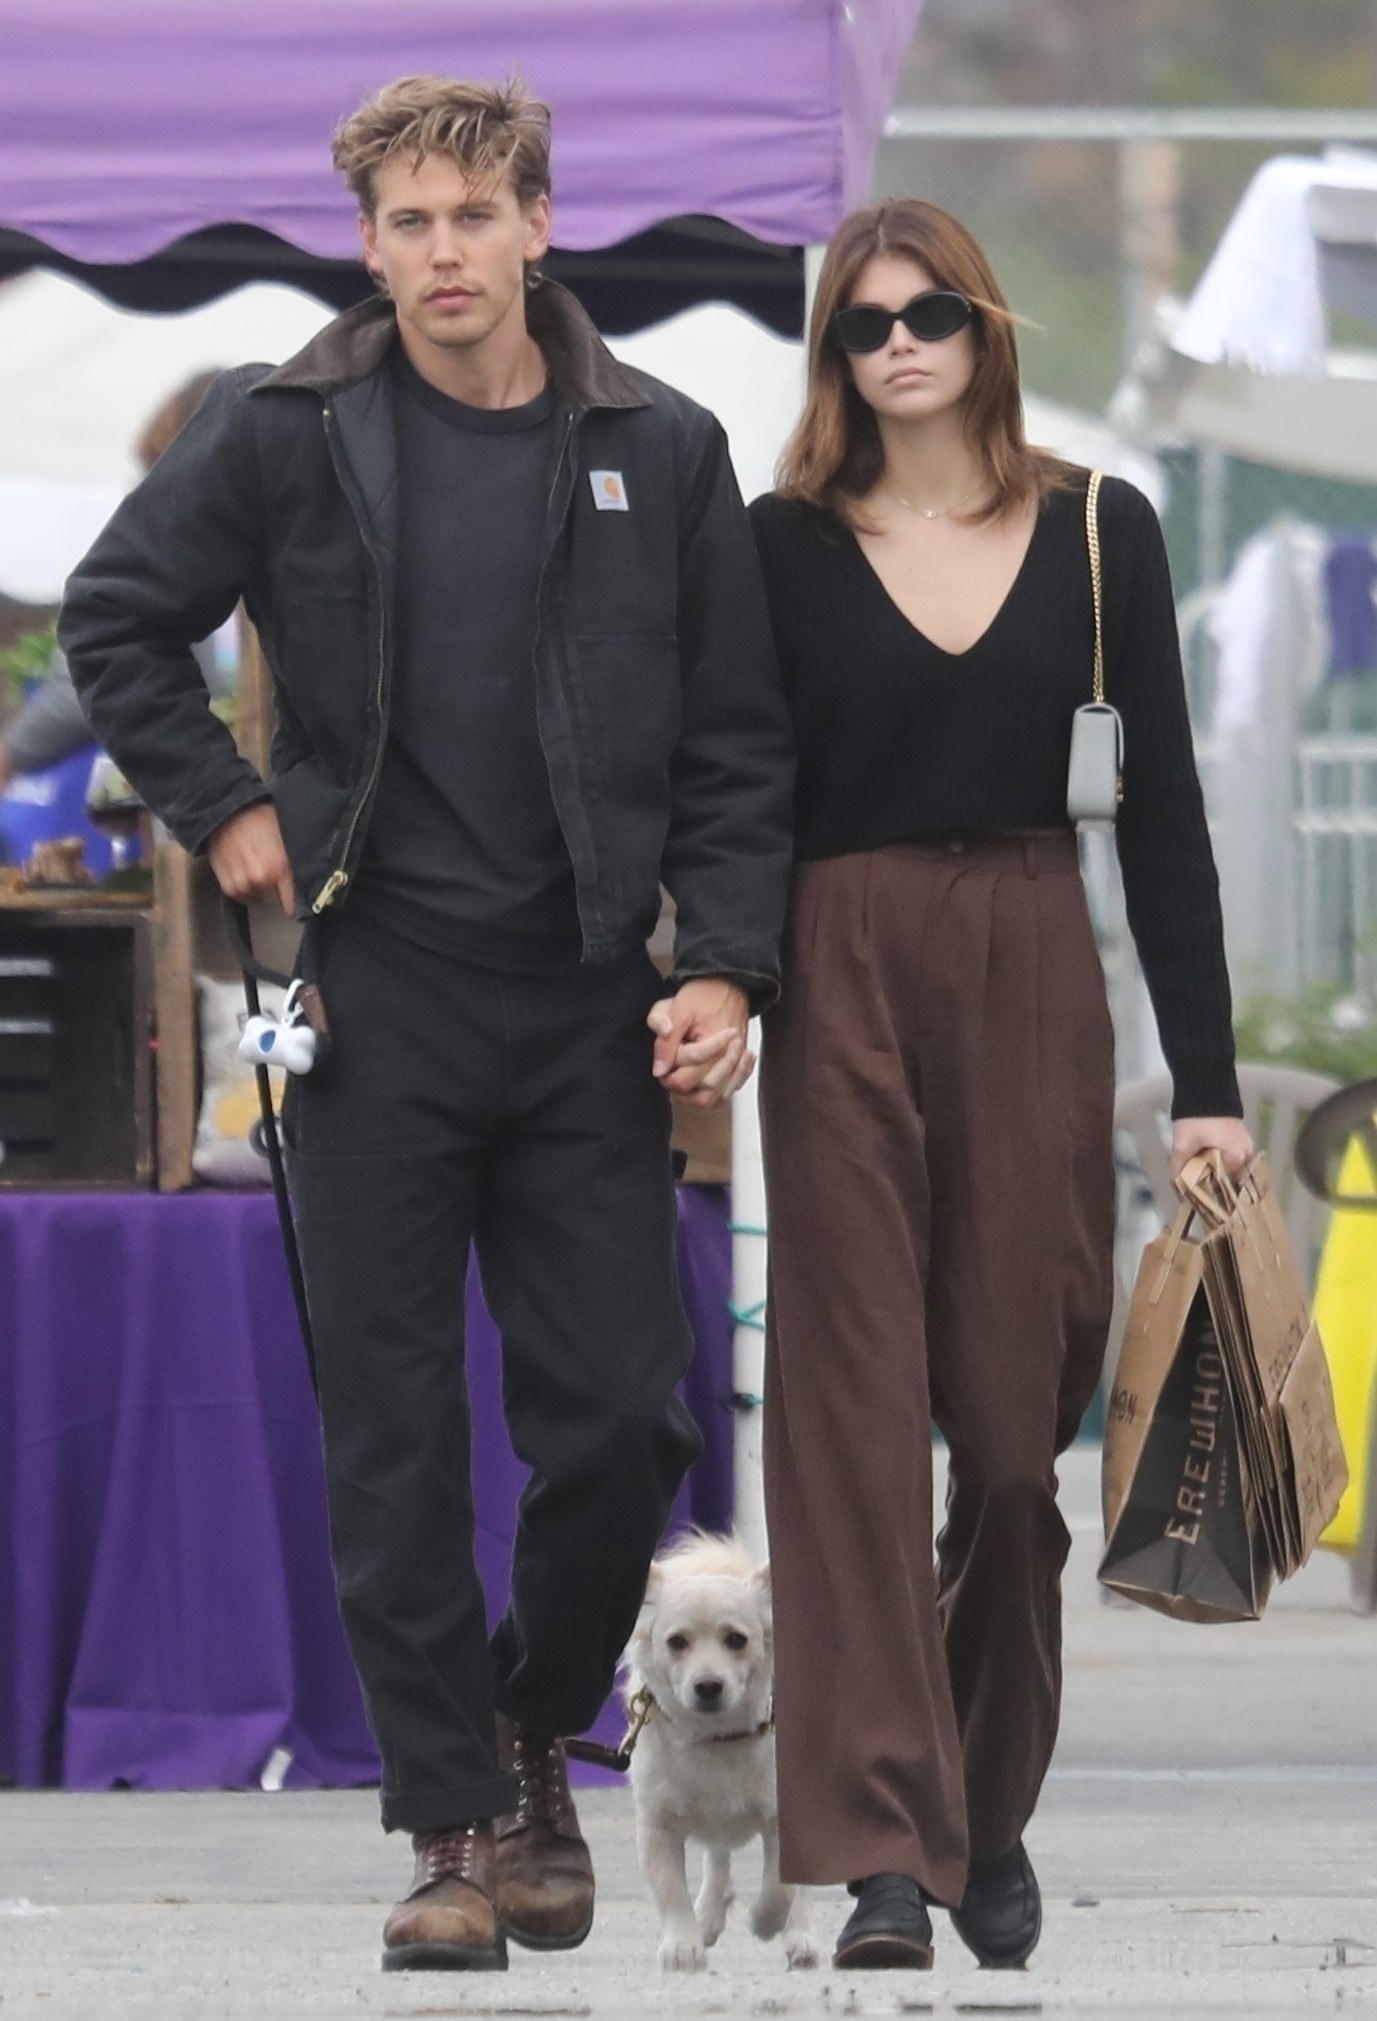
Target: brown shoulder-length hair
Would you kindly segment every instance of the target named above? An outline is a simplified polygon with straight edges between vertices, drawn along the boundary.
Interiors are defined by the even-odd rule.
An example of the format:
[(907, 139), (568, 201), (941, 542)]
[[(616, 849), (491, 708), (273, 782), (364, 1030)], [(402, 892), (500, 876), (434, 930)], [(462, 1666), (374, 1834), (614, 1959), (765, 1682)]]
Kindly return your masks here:
[(979, 243), (959, 221), (933, 204), (917, 199), (892, 199), (847, 217), (826, 249), (809, 327), (806, 401), (800, 419), (779, 461), (776, 484), (780, 494), (824, 508), (855, 524), (858, 504), (876, 486), (884, 470), (884, 451), (875, 413), (856, 389), (847, 357), (830, 331), (833, 314), (850, 302), (858, 276), (875, 256), (907, 258), (923, 266), (936, 288), (957, 291), (972, 301), (976, 367), (963, 404), (967, 438), (984, 465), (993, 490), (990, 505), (970, 518), (988, 522), (1073, 480), (1074, 467), (1024, 441), (1015, 319)]

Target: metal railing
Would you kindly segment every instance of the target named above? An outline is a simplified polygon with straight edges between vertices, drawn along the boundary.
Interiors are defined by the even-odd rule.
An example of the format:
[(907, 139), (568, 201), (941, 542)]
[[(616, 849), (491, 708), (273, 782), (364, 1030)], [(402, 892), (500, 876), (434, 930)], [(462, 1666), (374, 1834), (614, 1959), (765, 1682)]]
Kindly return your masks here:
[(1291, 822), (1297, 845), (1299, 968), (1302, 983), (1336, 981), (1366, 987), (1373, 979), (1372, 937), (1377, 927), (1377, 736), (1329, 735), (1303, 739), (1296, 748), (1296, 803)]

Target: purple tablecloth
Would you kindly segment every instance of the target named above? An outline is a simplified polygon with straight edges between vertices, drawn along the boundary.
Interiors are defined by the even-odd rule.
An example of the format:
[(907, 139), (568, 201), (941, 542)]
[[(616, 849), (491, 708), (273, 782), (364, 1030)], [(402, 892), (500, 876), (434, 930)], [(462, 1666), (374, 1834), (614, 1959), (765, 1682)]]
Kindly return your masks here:
[[(318, 1427), (270, 1195), (203, 1192), (181, 1195), (0, 1194), (0, 1780), (88, 1789), (254, 1786), (275, 1748), (290, 1751), (289, 1787), (375, 1781), (378, 1765), (332, 1597)], [(676, 1509), (676, 1520), (727, 1527), (732, 1495), (728, 1204), (723, 1188), (683, 1188), (680, 1195), (680, 1268), (698, 1350), (685, 1392), (709, 1444)], [(469, 1352), (480, 1570), (494, 1615), (505, 1602), (516, 1499), (524, 1479), (501, 1421), (499, 1343), (475, 1280), (470, 1285)], [(616, 1732), (616, 1709), (609, 1706), (600, 1732)]]

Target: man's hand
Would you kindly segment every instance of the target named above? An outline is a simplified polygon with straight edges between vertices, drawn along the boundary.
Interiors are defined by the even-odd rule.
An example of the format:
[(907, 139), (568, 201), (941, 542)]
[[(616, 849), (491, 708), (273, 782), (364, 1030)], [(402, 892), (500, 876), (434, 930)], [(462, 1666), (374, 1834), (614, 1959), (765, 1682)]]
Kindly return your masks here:
[(1172, 1133), (1171, 1176), (1174, 1182), (1191, 1157), (1215, 1148), (1221, 1152), (1230, 1177), (1238, 1178), (1254, 1155), (1253, 1141), (1243, 1122), (1235, 1117), (1182, 1118), (1174, 1123)]
[(716, 977), (687, 981), (674, 996), (655, 1003), (646, 1021), (656, 1036), (652, 1073), (672, 1092), (693, 1105), (708, 1109), (730, 1098), (748, 1080), (756, 1062), (745, 1043), (750, 1010), (745, 994), (738, 986)]
[(224, 895), (241, 903), (276, 895), (287, 918), (294, 916), (295, 894), (293, 877), (274, 806), (265, 801), (249, 806), (222, 824), (211, 836), (206, 849), (211, 866)]

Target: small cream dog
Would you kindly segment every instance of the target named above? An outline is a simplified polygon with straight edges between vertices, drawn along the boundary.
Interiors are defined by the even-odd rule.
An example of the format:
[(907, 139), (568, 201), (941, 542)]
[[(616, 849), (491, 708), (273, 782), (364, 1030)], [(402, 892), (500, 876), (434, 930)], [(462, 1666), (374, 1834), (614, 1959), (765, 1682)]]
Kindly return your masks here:
[[(657, 1560), (651, 1569), (645, 1601), (624, 1661), (624, 1693), (631, 1718), (650, 1706), (630, 1760), (641, 1865), (662, 1919), (659, 1964), (664, 1971), (703, 1970), (707, 1951), (721, 1936), (732, 1900), (731, 1854), (757, 1837), (763, 1841), (763, 1874), (748, 1922), (762, 1941), (783, 1933), (790, 1968), (817, 1964), (808, 1890), (786, 1886), (779, 1878), (775, 1754), (771, 1720), (772, 1642), (769, 1567), (757, 1565), (739, 1540), (693, 1534)], [(688, 1891), (685, 1847), (690, 1839), (706, 1848), (703, 1878), (696, 1905)]]

